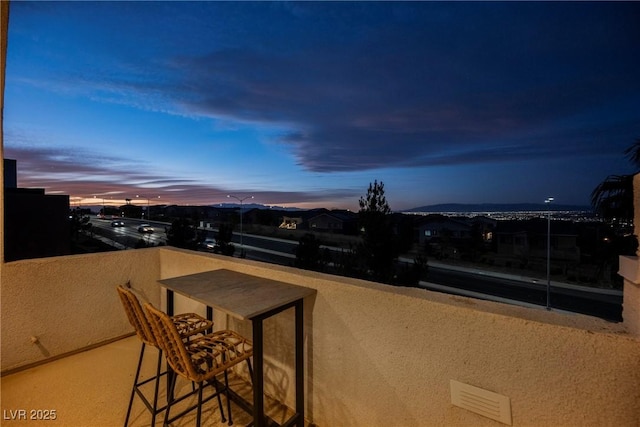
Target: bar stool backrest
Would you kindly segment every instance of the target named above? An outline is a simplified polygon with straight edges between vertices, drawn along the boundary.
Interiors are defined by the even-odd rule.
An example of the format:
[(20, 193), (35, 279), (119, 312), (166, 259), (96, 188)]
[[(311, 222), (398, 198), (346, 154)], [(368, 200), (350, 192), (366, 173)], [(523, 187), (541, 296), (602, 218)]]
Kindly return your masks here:
[(199, 383), (210, 379), (237, 364), (248, 359), (254, 354), (251, 343), (239, 334), (229, 330), (214, 332), (210, 334), (200, 335), (185, 343), (182, 339), (175, 324), (167, 314), (155, 308), (149, 303), (145, 303), (145, 308), (159, 346), (164, 352), (167, 361), (174, 371), (191, 381)]
[(157, 309), (150, 303), (146, 303), (145, 308), (154, 333), (159, 346), (165, 352), (166, 360), (175, 372), (193, 381), (199, 381), (199, 374), (192, 363), (191, 358), (179, 333), (175, 325), (169, 316), (165, 313)]
[(130, 290), (121, 285), (118, 285), (117, 290), (130, 323), (134, 328), (137, 335), (146, 344), (158, 347), (158, 344), (153, 333), (151, 325), (148, 320), (137, 296)]

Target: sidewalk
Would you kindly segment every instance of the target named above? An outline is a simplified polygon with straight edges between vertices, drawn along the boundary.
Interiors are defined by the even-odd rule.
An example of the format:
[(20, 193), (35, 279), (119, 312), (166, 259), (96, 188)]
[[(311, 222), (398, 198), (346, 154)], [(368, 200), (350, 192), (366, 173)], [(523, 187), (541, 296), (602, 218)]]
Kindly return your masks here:
[(96, 233), (91, 233), (89, 237), (95, 240), (98, 240), (106, 244), (119, 250), (129, 249), (126, 246), (118, 242), (108, 238), (100, 235)]
[[(427, 265), (433, 267), (464, 272), (483, 276), (507, 279), (532, 284), (537, 285), (544, 289), (547, 285), (547, 280), (509, 273), (486, 270), (479, 267), (470, 267), (460, 266), (429, 260)], [(578, 285), (555, 281), (551, 280), (549, 284), (553, 287), (576, 290), (606, 295), (622, 296), (622, 290), (598, 288)], [(413, 262), (413, 259), (400, 257), (399, 260), (405, 262)]]

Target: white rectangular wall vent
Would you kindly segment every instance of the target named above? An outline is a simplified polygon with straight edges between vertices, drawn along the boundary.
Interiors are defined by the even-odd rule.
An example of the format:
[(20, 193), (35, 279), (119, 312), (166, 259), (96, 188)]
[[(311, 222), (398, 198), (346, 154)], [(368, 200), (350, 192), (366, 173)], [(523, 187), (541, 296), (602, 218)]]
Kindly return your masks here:
[(476, 387), (453, 380), (450, 380), (451, 398), (453, 406), (454, 405), (508, 425), (512, 425), (510, 399), (505, 396)]

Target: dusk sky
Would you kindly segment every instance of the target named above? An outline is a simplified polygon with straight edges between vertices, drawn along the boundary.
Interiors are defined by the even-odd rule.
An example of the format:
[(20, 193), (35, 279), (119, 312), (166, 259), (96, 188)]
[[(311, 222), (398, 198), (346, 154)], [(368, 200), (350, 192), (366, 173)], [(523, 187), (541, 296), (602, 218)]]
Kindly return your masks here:
[(640, 137), (640, 2), (470, 2), (13, 2), (10, 7), (4, 119), (4, 156), (17, 160), (19, 186), (45, 188), (48, 194), (70, 194), (72, 202), (86, 204), (95, 196), (114, 206), (138, 195), (154, 204), (214, 204), (231, 202), (225, 195), (254, 196), (253, 202), (267, 205), (358, 209), (358, 200), (374, 180), (383, 181), (390, 206), (394, 211), (441, 203), (541, 203), (551, 195), (558, 204), (588, 205), (592, 189), (609, 175), (634, 172), (623, 151)]

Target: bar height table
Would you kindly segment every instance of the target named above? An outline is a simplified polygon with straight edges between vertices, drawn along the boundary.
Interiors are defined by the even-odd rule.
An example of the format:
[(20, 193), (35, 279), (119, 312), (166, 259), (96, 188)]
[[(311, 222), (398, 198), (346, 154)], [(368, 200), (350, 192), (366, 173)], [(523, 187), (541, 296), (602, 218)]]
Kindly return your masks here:
[(261, 427), (266, 423), (264, 414), (263, 353), (264, 348), (263, 337), (263, 320), (290, 308), (295, 309), (295, 414), (282, 425), (296, 425), (304, 427), (304, 406), (303, 305), (304, 298), (316, 294), (316, 289), (299, 286), (225, 269), (220, 269), (158, 281), (166, 287), (167, 305), (167, 313), (173, 316), (173, 300), (174, 292), (207, 305), (207, 317), (212, 320), (213, 308), (239, 319), (252, 321), (254, 370), (253, 377), (253, 410), (254, 426)]

